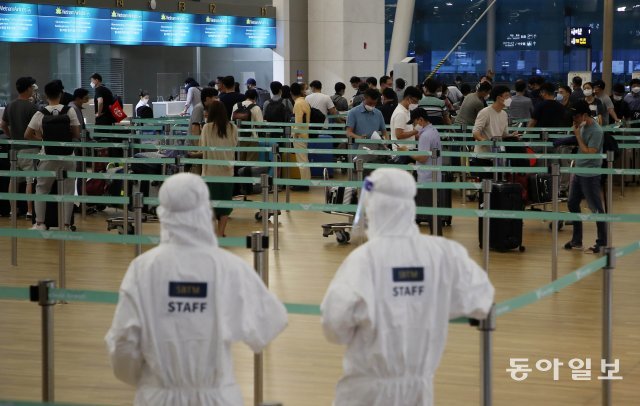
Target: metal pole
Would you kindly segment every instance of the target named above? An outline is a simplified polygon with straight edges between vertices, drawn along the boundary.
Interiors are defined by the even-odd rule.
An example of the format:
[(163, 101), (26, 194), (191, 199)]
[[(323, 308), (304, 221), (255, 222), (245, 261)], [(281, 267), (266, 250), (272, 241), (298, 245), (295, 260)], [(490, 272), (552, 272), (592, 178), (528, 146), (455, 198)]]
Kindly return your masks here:
[[(279, 250), (279, 210), (276, 209), (274, 212), (274, 250)], [(276, 181), (278, 178), (278, 168), (277, 166), (273, 168), (273, 187), (274, 203), (277, 205), (279, 201), (279, 192), (278, 190), (279, 186)], [(273, 157), (273, 161), (277, 165), (280, 161), (279, 147), (277, 143), (272, 145)]]
[[(483, 218), (483, 233), (482, 237), (483, 241), (483, 257), (484, 259), (483, 264), (486, 272), (489, 273), (489, 261), (490, 239), (490, 219), (486, 214)], [(492, 181), (489, 179), (484, 179), (482, 183), (483, 201), (483, 211), (489, 211), (491, 206), (491, 201)]]
[[(349, 151), (351, 151), (354, 140), (353, 138), (347, 138), (347, 153), (346, 151), (347, 160), (351, 160), (351, 154), (349, 154)], [(351, 167), (349, 167), (348, 170), (347, 175), (347, 179), (350, 181), (354, 180), (353, 176), (353, 172)]]
[[(268, 237), (259, 231), (251, 232), (249, 239), (250, 241), (250, 247), (254, 255), (254, 267), (261, 278), (267, 287), (269, 283), (268, 266), (267, 258), (265, 254), (265, 250), (268, 250)], [(263, 401), (263, 353), (254, 354), (254, 405), (257, 406), (261, 405)]]
[[(621, 150), (621, 169), (627, 169), (626, 166), (627, 154), (627, 150), (626, 148)], [(625, 175), (621, 175), (620, 177), (621, 181), (621, 197), (625, 197)]]
[(37, 298), (38, 304), (41, 308), (41, 330), (42, 352), (42, 402), (54, 402), (54, 339), (53, 316), (53, 307), (55, 302), (49, 298), (49, 293), (51, 289), (55, 288), (55, 282), (52, 280), (43, 280), (38, 282), (37, 288)]
[[(607, 205), (607, 214), (613, 214), (613, 174), (611, 170), (613, 169), (614, 157), (614, 151), (607, 151), (607, 166), (610, 172), (607, 176), (607, 193), (606, 197)], [(611, 221), (606, 223), (607, 244), (609, 247), (613, 247), (612, 234), (612, 225)]]
[[(616, 250), (610, 245), (604, 249), (604, 253), (607, 258), (607, 264), (603, 269), (603, 288), (602, 343), (602, 360), (607, 364), (611, 364), (612, 358), (612, 317), (613, 295), (612, 277), (616, 264)], [(602, 406), (612, 406), (612, 393), (611, 380), (607, 379), (602, 379)], [(603, 376), (608, 375), (603, 370)], [(607, 370), (610, 368), (607, 365)]]
[[(262, 199), (265, 204), (269, 203), (269, 174), (261, 174), (261, 179)], [(265, 208), (261, 210), (262, 212), (262, 222), (263, 232), (265, 236), (269, 236), (269, 210)]]
[(486, 40), (486, 69), (487, 71), (491, 70), (494, 71), (495, 67), (496, 29), (496, 9), (493, 5), (488, 3), (486, 8), (490, 10), (487, 15)]
[[(432, 217), (431, 235), (435, 235), (442, 236), (442, 229), (439, 224), (437, 214), (433, 214)], [(437, 166), (438, 162), (438, 158), (440, 154), (439, 150), (435, 148), (431, 150), (431, 162), (433, 167)], [(438, 189), (433, 187), (432, 192), (432, 208), (438, 208)], [(439, 171), (435, 169), (432, 172), (432, 182), (437, 183), (438, 181), (438, 175)]]
[(488, 4), (485, 10), (471, 26), (459, 40), (451, 49), (447, 54), (438, 64), (433, 71), (429, 74), (428, 78), (431, 78), (440, 68), (446, 61), (449, 57), (458, 47), (465, 39), (482, 19), (491, 9), (495, 4), (497, 0), (493, 0), (490, 4)]
[[(59, 251), (59, 281), (61, 289), (66, 287), (66, 258), (65, 254), (66, 242), (63, 238), (58, 241)], [(56, 172), (57, 189), (59, 197), (64, 197), (65, 190), (64, 189), (64, 181), (67, 175), (63, 168), (58, 168)], [(65, 223), (65, 204), (61, 199), (58, 203), (57, 207), (58, 225), (58, 230), (67, 231), (64, 229)]]
[(492, 367), (493, 339), (492, 335), (496, 328), (495, 309), (493, 305), (486, 319), (480, 321), (479, 329), (481, 332), (481, 364), (482, 374), (481, 397), (481, 406), (492, 406)]
[[(11, 238), (11, 266), (18, 266), (18, 240), (15, 236)], [(14, 230), (17, 229), (17, 202), (14, 198), (10, 201), (11, 211), (11, 226)], [(17, 169), (17, 150), (12, 148), (10, 151), (10, 169), (14, 174)], [(14, 175), (12, 175), (10, 181), (11, 185), (10, 192), (14, 194), (17, 193), (17, 182), (18, 178)], [(35, 216), (35, 209), (33, 214), (31, 215)]]
[[(284, 132), (283, 133), (285, 138), (289, 140), (288, 144), (287, 144), (289, 148), (293, 148), (293, 144), (291, 140), (292, 136), (292, 128), (288, 126), (284, 128)], [(290, 203), (290, 185), (285, 185), (285, 201), (286, 203)], [(286, 174), (286, 179), (290, 179), (291, 177), (291, 168), (289, 167), (285, 167), (287, 168), (283, 168)], [(276, 170), (278, 169), (277, 167)]]
[[(552, 281), (558, 280), (558, 240), (559, 224), (558, 220), (553, 220), (552, 223)], [(556, 162), (552, 164), (551, 171), (552, 169), (552, 210), (555, 214), (559, 212), (559, 188), (560, 168), (560, 164)]]
[[(86, 146), (87, 138), (87, 134), (86, 130), (83, 130), (81, 136), (82, 147), (81, 148), (83, 157), (87, 157), (87, 150)], [(87, 208), (87, 203), (82, 201), (81, 206), (81, 214), (82, 220), (86, 220)], [(82, 196), (86, 196), (86, 186), (87, 178), (81, 178), (81, 192)], [(86, 166), (86, 161), (82, 160), (80, 164), (81, 164), (81, 173), (87, 173)]]
[(614, 14), (615, 0), (604, 0), (603, 13), (603, 25), (602, 62), (602, 79), (608, 88), (612, 88), (612, 70), (613, 48), (613, 34)]
[[(466, 193), (467, 189), (461, 189), (461, 204), (464, 205), (466, 204)], [(461, 173), (461, 182), (465, 183), (466, 182), (467, 174), (464, 170)], [(467, 125), (462, 123), (461, 128), (462, 134), (466, 134), (467, 130)], [(462, 161), (464, 159), (469, 159), (461, 156), (460, 159), (460, 166), (464, 165)]]
[[(125, 235), (129, 235), (129, 204), (130, 202), (128, 198), (123, 206), (123, 230)], [(129, 162), (127, 161), (124, 163), (123, 172), (124, 177), (123, 182), (123, 197), (127, 198), (129, 197), (128, 192), (128, 179), (127, 175), (129, 170)], [(129, 157), (131, 144), (131, 140), (124, 143), (123, 151), (124, 149), (124, 156), (127, 160)]]
[[(143, 198), (143, 194), (140, 192), (135, 192), (133, 196), (134, 221), (135, 231), (135, 236), (142, 236), (142, 216)], [(135, 246), (135, 255), (138, 256), (142, 254), (142, 244), (138, 241)]]
[[(492, 150), (492, 152), (498, 153), (497, 141), (495, 138), (493, 141)], [(497, 157), (493, 159), (493, 165), (496, 169), (499, 167), (499, 162), (500, 158)], [(493, 173), (493, 180), (496, 184), (498, 181), (498, 172), (497, 170)]]
[(354, 166), (356, 175), (356, 179), (360, 182), (362, 182), (364, 177), (363, 171), (364, 169), (364, 162), (361, 158), (357, 158), (355, 161)]

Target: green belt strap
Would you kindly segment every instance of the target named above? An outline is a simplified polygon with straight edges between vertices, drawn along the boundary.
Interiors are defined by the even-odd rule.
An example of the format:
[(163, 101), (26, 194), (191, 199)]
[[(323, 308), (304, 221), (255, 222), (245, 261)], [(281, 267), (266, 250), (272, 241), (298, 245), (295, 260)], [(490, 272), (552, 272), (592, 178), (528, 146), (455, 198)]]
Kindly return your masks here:
[(122, 148), (127, 144), (119, 143), (111, 143), (89, 142), (82, 142), (78, 141), (68, 142), (42, 141), (13, 140), (12, 140), (0, 140), (0, 144), (17, 145), (25, 145), (37, 147), (46, 146), (59, 146), (63, 147), (86, 148)]
[(125, 197), (109, 196), (96, 196), (54, 195), (11, 193), (0, 193), (0, 199), (23, 201), (33, 201), (56, 202), (68, 203), (72, 202), (98, 204), (111, 204), (120, 205), (129, 203), (129, 199)]

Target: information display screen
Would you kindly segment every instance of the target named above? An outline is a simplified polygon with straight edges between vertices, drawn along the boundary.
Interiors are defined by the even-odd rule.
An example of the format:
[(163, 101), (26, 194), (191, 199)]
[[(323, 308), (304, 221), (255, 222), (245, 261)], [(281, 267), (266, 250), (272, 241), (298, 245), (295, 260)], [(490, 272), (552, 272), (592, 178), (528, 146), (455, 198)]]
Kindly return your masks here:
[(154, 12), (150, 11), (114, 9), (17, 3), (0, 3), (0, 41), (13, 42), (93, 43), (98, 44), (183, 46), (275, 48), (276, 44), (276, 35), (275, 20), (271, 18), (253, 18), (228, 16)]
[(571, 27), (569, 30), (569, 44), (570, 46), (587, 48), (591, 48), (591, 28), (587, 27)]

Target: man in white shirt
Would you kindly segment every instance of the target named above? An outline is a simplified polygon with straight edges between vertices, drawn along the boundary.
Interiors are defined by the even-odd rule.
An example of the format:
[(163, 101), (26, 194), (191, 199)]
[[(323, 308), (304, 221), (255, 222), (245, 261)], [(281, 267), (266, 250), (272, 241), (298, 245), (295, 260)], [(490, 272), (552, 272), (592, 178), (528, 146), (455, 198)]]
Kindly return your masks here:
[(312, 93), (305, 98), (311, 107), (320, 110), (325, 116), (332, 115), (337, 115), (338, 113), (330, 96), (326, 95), (322, 93), (322, 84), (319, 80), (315, 80), (310, 83), (310, 86)]
[[(408, 140), (415, 141), (418, 132), (414, 130), (413, 126), (409, 124), (411, 107), (416, 108), (421, 96), (420, 92), (416, 87), (410, 86), (405, 89), (402, 101), (398, 105), (392, 114), (390, 123), (391, 137), (392, 140)], [(397, 144), (392, 144), (393, 150), (397, 150), (399, 145)]]
[[(506, 136), (508, 136), (508, 116), (504, 109), (509, 107), (512, 101), (511, 97), (510, 88), (500, 85), (492, 88), (490, 97), (495, 101), (492, 105), (483, 109), (478, 113), (473, 130), (473, 136), (475, 141), (489, 141)], [(488, 145), (475, 145), (474, 152), (478, 153), (487, 152), (491, 152), (491, 147)]]
[[(66, 134), (60, 134), (59, 125), (55, 125), (55, 129), (49, 130), (43, 127), (43, 121), (45, 114), (41, 111), (36, 112), (29, 123), (24, 135), (25, 139), (39, 141), (80, 141), (80, 123), (74, 109), (68, 106), (63, 106), (60, 102), (63, 90), (57, 80), (46, 84), (44, 90), (49, 104), (44, 108), (53, 116), (66, 114), (68, 117), (69, 127)], [(76, 163), (72, 161), (48, 160), (42, 159), (38, 165), (37, 171), (56, 171), (60, 168), (68, 172), (75, 170)], [(36, 219), (33, 229), (40, 230), (46, 230), (45, 220), (46, 202), (42, 201), (35, 201)], [(37, 177), (36, 194), (49, 194), (55, 178), (47, 177)], [(73, 155), (73, 147), (43, 147), (45, 154), (50, 155)], [(69, 230), (73, 209), (73, 202), (64, 203), (64, 228)], [(63, 183), (64, 193), (69, 195), (73, 190), (76, 179), (66, 178)], [(48, 131), (56, 132), (56, 134), (48, 134)], [(59, 224), (62, 219), (57, 219)]]

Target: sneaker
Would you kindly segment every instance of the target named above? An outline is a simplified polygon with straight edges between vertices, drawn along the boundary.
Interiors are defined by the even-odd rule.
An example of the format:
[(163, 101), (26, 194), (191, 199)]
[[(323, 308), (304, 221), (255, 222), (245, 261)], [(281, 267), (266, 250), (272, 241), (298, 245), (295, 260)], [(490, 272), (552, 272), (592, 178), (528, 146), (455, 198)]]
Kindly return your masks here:
[(577, 244), (571, 241), (569, 241), (564, 245), (564, 249), (569, 250), (575, 249), (576, 250), (582, 250), (583, 248), (584, 247), (580, 244)]
[(44, 224), (35, 224), (31, 227), (31, 231), (32, 230), (46, 231), (47, 229), (46, 225)]
[(596, 254), (600, 253), (601, 250), (599, 246), (597, 244), (593, 246), (588, 248), (584, 251), (587, 254)]
[(29, 219), (33, 218), (32, 217), (32, 213), (28, 212), (26, 214), (26, 218)]

